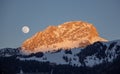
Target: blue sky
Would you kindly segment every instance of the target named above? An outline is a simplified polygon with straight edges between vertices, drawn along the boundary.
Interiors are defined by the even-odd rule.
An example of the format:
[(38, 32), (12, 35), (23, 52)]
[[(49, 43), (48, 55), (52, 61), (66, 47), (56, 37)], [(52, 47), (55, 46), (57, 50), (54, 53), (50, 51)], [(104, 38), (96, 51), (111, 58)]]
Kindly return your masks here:
[[(0, 0), (0, 48), (11, 47), (17, 47), (21, 46), (22, 42), (36, 33), (36, 32), (44, 30), (47, 26), (52, 25), (56, 25), (61, 24), (65, 22), (72, 21), (76, 21), (80, 20), (88, 22), (94, 24), (94, 25), (97, 29), (101, 37), (105, 38), (109, 40), (113, 40), (120, 39), (120, 0)], [(24, 34), (21, 30), (21, 28), (25, 25), (26, 25), (30, 27), (30, 31), (28, 34)]]

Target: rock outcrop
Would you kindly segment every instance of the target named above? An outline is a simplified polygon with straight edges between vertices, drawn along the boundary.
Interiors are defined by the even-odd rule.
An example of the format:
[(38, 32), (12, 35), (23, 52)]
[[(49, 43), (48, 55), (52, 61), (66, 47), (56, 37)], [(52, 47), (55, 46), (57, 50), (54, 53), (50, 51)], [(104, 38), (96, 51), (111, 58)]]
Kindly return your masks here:
[(38, 32), (30, 38), (24, 41), (21, 47), (22, 47), (22, 50), (28, 52), (35, 52), (33, 53), (41, 51), (44, 52), (48, 51), (57, 50), (62, 48), (63, 49), (69, 49), (77, 47), (84, 47), (93, 43), (97, 41), (107, 41), (107, 40), (100, 37), (96, 29), (93, 25), (86, 22), (78, 21), (75, 21), (71, 22), (67, 22), (62, 24), (58, 26), (50, 26), (45, 29), (45, 30)]

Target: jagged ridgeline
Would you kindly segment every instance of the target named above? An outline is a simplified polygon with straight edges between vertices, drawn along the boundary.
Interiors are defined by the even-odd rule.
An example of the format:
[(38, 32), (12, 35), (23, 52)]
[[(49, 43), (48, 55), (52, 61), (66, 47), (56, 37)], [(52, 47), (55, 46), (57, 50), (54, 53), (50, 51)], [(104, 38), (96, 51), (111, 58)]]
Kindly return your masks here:
[(93, 25), (86, 22), (80, 21), (71, 21), (73, 22), (68, 22), (61, 24), (57, 26), (50, 26), (45, 29), (45, 30), (38, 32), (30, 38), (29, 38), (23, 42), (22, 46), (21, 46), (23, 50), (29, 53), (39, 52), (40, 51), (44, 52), (49, 51), (61, 49), (69, 49), (77, 47), (84, 47), (93, 43), (97, 41), (107, 41), (107, 40), (100, 37), (96, 29)]

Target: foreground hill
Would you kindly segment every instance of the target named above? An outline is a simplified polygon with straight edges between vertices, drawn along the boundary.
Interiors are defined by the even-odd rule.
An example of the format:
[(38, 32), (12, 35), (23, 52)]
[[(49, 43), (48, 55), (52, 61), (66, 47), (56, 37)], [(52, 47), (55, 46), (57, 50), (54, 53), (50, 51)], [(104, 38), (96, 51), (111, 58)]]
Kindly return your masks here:
[(59, 50), (44, 52), (40, 52), (28, 54), (23, 53), (21, 50), (21, 48), (11, 49), (13, 48), (5, 48), (0, 50), (0, 74), (5, 74), (10, 73), (14, 74), (22, 72), (27, 73), (41, 73), (50, 74), (51, 72), (54, 74), (91, 74), (120, 74), (120, 54), (120, 40), (114, 40), (116, 41), (102, 42), (96, 42), (83, 48), (74, 48), (67, 50), (59, 49)]

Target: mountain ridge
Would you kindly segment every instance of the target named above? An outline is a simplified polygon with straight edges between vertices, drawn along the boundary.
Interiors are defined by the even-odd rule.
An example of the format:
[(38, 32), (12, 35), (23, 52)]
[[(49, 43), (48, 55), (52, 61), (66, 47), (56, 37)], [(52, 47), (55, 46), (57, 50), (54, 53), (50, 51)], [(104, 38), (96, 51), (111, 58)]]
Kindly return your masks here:
[(21, 48), (17, 48), (11, 49), (13, 48), (8, 48), (0, 49), (0, 73), (3, 73), (8, 74), (12, 72), (15, 74), (21, 71), (21, 70), (26, 73), (40, 73), (44, 72), (43, 73), (49, 72), (47, 73), (50, 74), (51, 71), (53, 71), (53, 74), (61, 74), (62, 71), (62, 74), (67, 74), (65, 73), (74, 74), (81, 74), (79, 73), (86, 74), (107, 74), (115, 74), (113, 73), (119, 74), (120, 72), (119, 73), (120, 63), (119, 65), (120, 59), (120, 40), (113, 40), (115, 41), (101, 42), (99, 41), (89, 45), (87, 47), (81, 48), (74, 48), (70, 50), (67, 50), (61, 49), (53, 51), (41, 52), (26, 54), (23, 52), (22, 52)]
[(100, 37), (99, 36), (99, 35), (96, 29), (93, 25), (86, 22), (80, 21), (71, 21), (73, 22), (68, 22), (61, 24), (57, 26), (50, 26), (45, 29), (45, 30), (38, 32), (30, 38), (24, 41), (22, 45), (21, 44), (21, 49), (22, 47), (23, 51), (30, 53), (28, 52), (32, 53), (42, 51), (42, 52), (52, 50), (57, 50), (61, 48), (64, 49), (69, 49), (77, 47), (84, 47), (97, 41), (108, 41)]
[[(22, 60), (34, 60), (42, 62), (46, 62), (48, 61), (52, 63), (55, 63), (59, 65), (60, 64), (70, 64), (71, 62), (71, 65), (82, 66), (82, 65), (91, 66), (91, 67), (97, 64), (99, 64), (103, 62), (103, 61), (107, 61), (110, 62), (116, 58), (116, 57), (120, 55), (120, 40), (114, 40), (116, 41), (103, 42), (99, 42), (99, 41), (87, 46), (88, 47), (80, 48), (75, 48), (66, 50), (62, 49), (52, 51), (42, 52), (33, 53), (29, 54), (25, 54), (21, 49), (21, 48), (12, 49), (10, 48), (11, 49), (4, 48), (6, 49), (1, 49), (0, 52), (0, 57), (1, 57), (7, 56), (5, 57), (15, 56), (13, 55), (17, 56), (17, 59)], [(93, 63), (92, 65), (91, 63), (92, 61)], [(103, 59), (100, 59), (101, 58)], [(91, 62), (90, 61), (91, 59)]]

